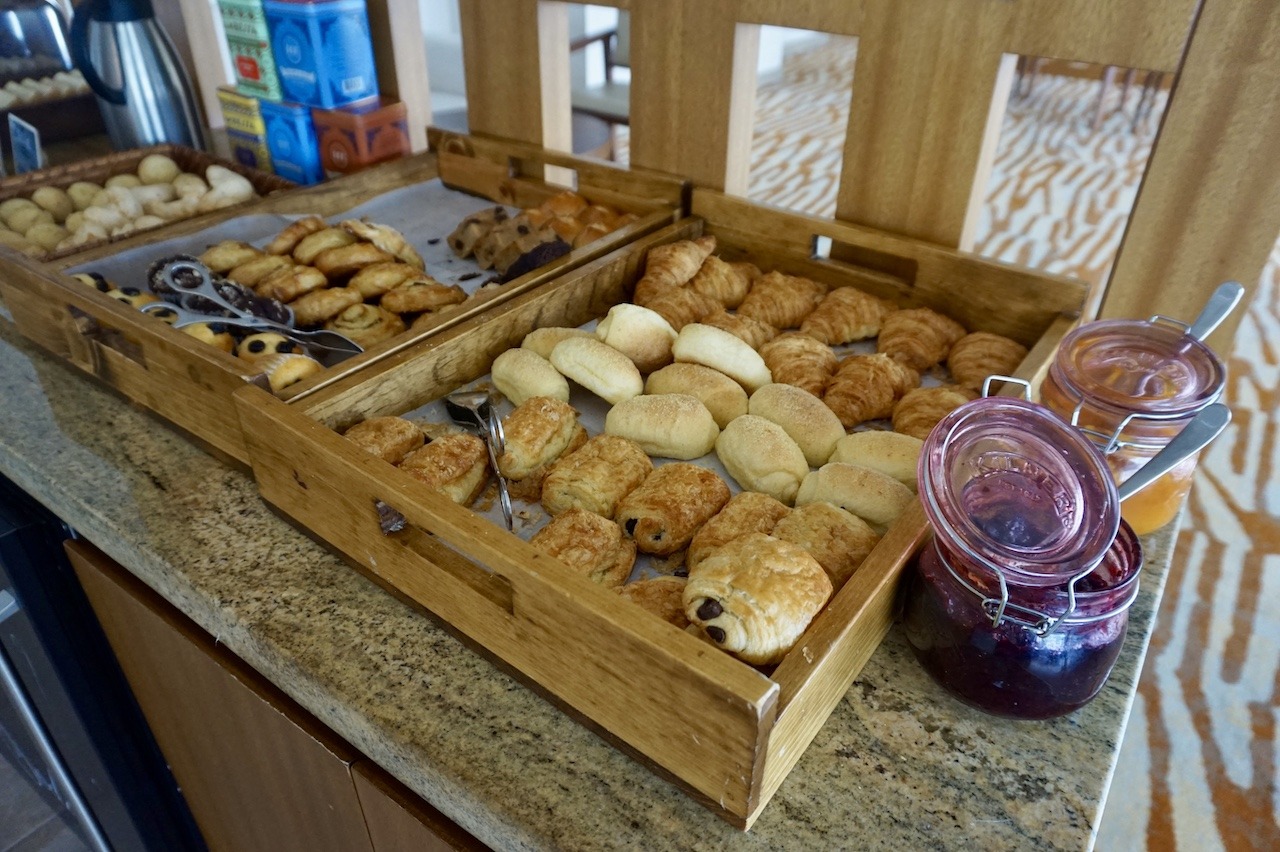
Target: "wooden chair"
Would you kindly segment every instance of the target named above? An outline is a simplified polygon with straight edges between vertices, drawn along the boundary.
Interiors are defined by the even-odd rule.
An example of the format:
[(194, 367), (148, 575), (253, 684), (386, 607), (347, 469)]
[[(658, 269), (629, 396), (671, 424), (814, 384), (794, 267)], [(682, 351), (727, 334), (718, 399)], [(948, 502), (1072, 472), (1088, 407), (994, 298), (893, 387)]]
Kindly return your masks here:
[(630, 123), (630, 82), (615, 80), (614, 70), (619, 67), (630, 69), (630, 13), (623, 11), (618, 14), (618, 22), (614, 29), (581, 37), (570, 44), (570, 52), (585, 50), (596, 43), (602, 46), (605, 83), (594, 86), (572, 86), (571, 91), (571, 104), (573, 110), (601, 119), (611, 125), (626, 125)]

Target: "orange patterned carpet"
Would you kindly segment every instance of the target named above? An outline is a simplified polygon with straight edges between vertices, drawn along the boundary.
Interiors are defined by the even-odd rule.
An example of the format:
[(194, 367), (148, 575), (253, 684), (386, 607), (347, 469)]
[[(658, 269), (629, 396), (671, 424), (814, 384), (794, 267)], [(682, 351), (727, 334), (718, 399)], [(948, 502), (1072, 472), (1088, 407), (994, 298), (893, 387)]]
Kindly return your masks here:
[[(1273, 253), (1238, 334), (1227, 391), (1235, 422), (1201, 460), (1194, 491), (1183, 519), (1175, 558), (1097, 840), (1098, 850), (1280, 850), (1277, 732), (1280, 668), (1280, 444), (1274, 418), (1280, 407), (1280, 244)], [(1097, 286), (1110, 268), (1152, 144), (1163, 98), (1150, 118), (1131, 127), (1136, 90), (1122, 103), (1118, 86), (1109, 91), (1099, 132), (1091, 130), (1100, 82), (1042, 76), (1029, 94), (1009, 104), (976, 249), (991, 257), (1080, 278)], [(832, 39), (828, 44), (791, 55), (780, 79), (762, 83), (758, 92), (750, 198), (821, 215), (832, 215), (853, 74), (854, 42)], [(626, 132), (619, 134), (619, 158), (626, 157)]]

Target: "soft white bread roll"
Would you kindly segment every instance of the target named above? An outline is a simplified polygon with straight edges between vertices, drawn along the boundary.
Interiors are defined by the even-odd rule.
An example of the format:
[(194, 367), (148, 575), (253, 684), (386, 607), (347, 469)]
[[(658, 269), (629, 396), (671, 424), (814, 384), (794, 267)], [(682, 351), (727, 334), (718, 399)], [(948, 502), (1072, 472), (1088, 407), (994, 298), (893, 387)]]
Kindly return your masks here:
[(171, 184), (177, 196), (201, 196), (210, 189), (204, 178), (192, 173), (184, 172), (175, 177)]
[(36, 244), (47, 250), (53, 250), (61, 241), (69, 236), (69, 232), (61, 226), (53, 223), (44, 222), (38, 223), (27, 230), (24, 237), (30, 242)]
[(701, 364), (721, 372), (738, 382), (750, 393), (772, 381), (771, 372), (759, 354), (741, 339), (721, 329), (699, 323), (690, 323), (681, 329), (673, 346), (675, 361)]
[(520, 347), (530, 349), (545, 358), (550, 359), (551, 351), (562, 341), (573, 337), (584, 338), (589, 338), (593, 337), (592, 333), (578, 328), (558, 327), (550, 327), (532, 330), (524, 338)]
[(801, 483), (810, 472), (804, 454), (794, 440), (778, 425), (758, 416), (747, 414), (732, 421), (721, 433), (716, 442), (716, 453), (727, 471), (743, 489), (768, 494), (788, 506), (794, 502)]
[(626, 355), (592, 337), (572, 337), (562, 341), (553, 349), (549, 360), (560, 373), (610, 403), (615, 405), (623, 400), (640, 395), (643, 391), (643, 379), (635, 366)]
[(598, 339), (627, 355), (642, 373), (648, 374), (672, 362), (672, 345), (677, 336), (676, 331), (664, 317), (648, 308), (628, 303), (622, 303), (612, 307), (605, 318), (598, 323), (595, 333)]
[(170, 184), (182, 171), (174, 160), (164, 154), (152, 154), (145, 157), (140, 161), (137, 171), (138, 176), (142, 183), (147, 185)]
[(53, 216), (56, 222), (64, 222), (76, 209), (71, 197), (63, 190), (56, 187), (46, 186), (37, 189), (32, 193), (31, 200), (40, 207), (50, 212)]
[(18, 233), (25, 233), (39, 223), (54, 223), (53, 214), (33, 204), (29, 207), (24, 207), (19, 209), (6, 219), (8, 227)]
[(650, 456), (687, 460), (698, 458), (710, 452), (716, 445), (720, 430), (708, 409), (695, 397), (683, 394), (638, 395), (614, 405), (606, 416), (605, 430), (607, 434), (629, 439), (635, 442)]
[(94, 182), (78, 181), (70, 185), (66, 190), (77, 211), (81, 211), (92, 205), (93, 198), (104, 188)]
[(142, 185), (141, 181), (136, 175), (130, 174), (122, 174), (110, 177), (105, 181), (104, 186), (107, 189), (119, 187), (126, 188), (134, 188)]
[(918, 480), (917, 475), (919, 458), (924, 442), (913, 436), (890, 431), (868, 430), (852, 433), (839, 439), (828, 461), (859, 465), (888, 475), (916, 491)]
[(495, 387), (515, 405), (519, 405), (529, 398), (541, 396), (568, 402), (570, 393), (567, 381), (548, 360), (529, 349), (511, 349), (501, 353), (491, 366), (491, 374)]
[(4, 221), (6, 225), (12, 229), (17, 230), (11, 223), (11, 219), (20, 211), (26, 209), (31, 209), (40, 210), (39, 206), (34, 202), (27, 198), (11, 198), (0, 203), (0, 220)]
[(771, 383), (757, 390), (749, 399), (749, 413), (762, 417), (782, 427), (802, 450), (809, 466), (816, 467), (826, 463), (839, 440), (845, 436), (845, 431), (838, 417), (822, 400), (802, 388), (790, 384)]
[(659, 394), (682, 393), (696, 397), (707, 407), (721, 430), (734, 419), (748, 412), (748, 395), (739, 383), (716, 370), (697, 364), (680, 362), (669, 365), (649, 375), (645, 383), (645, 394)]
[(860, 517), (882, 532), (917, 498), (910, 488), (888, 475), (872, 469), (839, 462), (827, 464), (805, 477), (796, 498), (796, 506), (817, 502), (829, 502)]

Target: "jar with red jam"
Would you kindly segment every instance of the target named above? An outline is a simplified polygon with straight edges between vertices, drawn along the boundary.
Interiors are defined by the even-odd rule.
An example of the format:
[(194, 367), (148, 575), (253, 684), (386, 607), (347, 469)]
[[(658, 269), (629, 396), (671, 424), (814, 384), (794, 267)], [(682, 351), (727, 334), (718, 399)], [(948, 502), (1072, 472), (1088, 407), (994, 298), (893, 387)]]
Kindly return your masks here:
[[(1110, 320), (1084, 324), (1066, 336), (1039, 392), (1042, 403), (1083, 430), (1105, 455), (1116, 482), (1122, 482), (1142, 467), (1188, 424), (1197, 413), (1220, 399), (1225, 382), (1225, 367), (1208, 346), (1186, 332), (1186, 325), (1156, 316), (1149, 320)], [(1193, 455), (1124, 503), (1123, 516), (1138, 535), (1144, 535), (1169, 523), (1177, 514), (1191, 486), (1198, 456)]]
[(958, 408), (941, 421), (924, 443), (918, 474), (920, 496), (933, 531), (905, 584), (903, 624), (908, 641), (925, 670), (942, 686), (965, 703), (992, 714), (1021, 719), (1042, 719), (1069, 713), (1090, 701), (1105, 684), (1123, 644), (1130, 606), (1137, 595), (1142, 547), (1131, 529), (1121, 522), (1116, 489), (1104, 458), (1077, 429), (1041, 405), (1023, 399), (984, 398)]

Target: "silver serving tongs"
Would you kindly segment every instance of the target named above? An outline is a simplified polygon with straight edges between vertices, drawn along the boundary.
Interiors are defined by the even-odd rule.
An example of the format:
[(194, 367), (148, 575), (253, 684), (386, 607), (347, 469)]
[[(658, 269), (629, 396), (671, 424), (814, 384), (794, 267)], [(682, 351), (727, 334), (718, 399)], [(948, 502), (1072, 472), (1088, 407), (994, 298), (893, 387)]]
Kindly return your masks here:
[(485, 440), (490, 465), (497, 481), (499, 499), (507, 529), (514, 531), (512, 506), (508, 485), (498, 466), (498, 459), (505, 450), (505, 436), (500, 418), (493, 406), (491, 395), (484, 391), (458, 391), (446, 397), (443, 403), (451, 418), (458, 424), (477, 429)]
[(1142, 490), (1183, 461), (1201, 450), (1211, 442), (1224, 430), (1231, 420), (1231, 410), (1224, 404), (1214, 403), (1201, 410), (1174, 438), (1142, 467), (1122, 483), (1118, 488), (1119, 499), (1123, 501)]
[[(362, 353), (362, 347), (339, 333), (328, 330), (305, 331), (261, 317), (234, 306), (219, 293), (209, 270), (201, 264), (186, 260), (176, 260), (164, 266), (160, 273), (162, 280), (180, 295), (180, 306), (165, 302), (155, 302), (140, 307), (145, 314), (168, 310), (178, 317), (171, 325), (178, 327), (199, 323), (221, 323), (225, 325), (260, 331), (274, 331), (306, 347), (346, 357)], [(233, 316), (217, 316), (200, 313), (189, 308), (186, 301), (187, 295), (206, 299)]]

